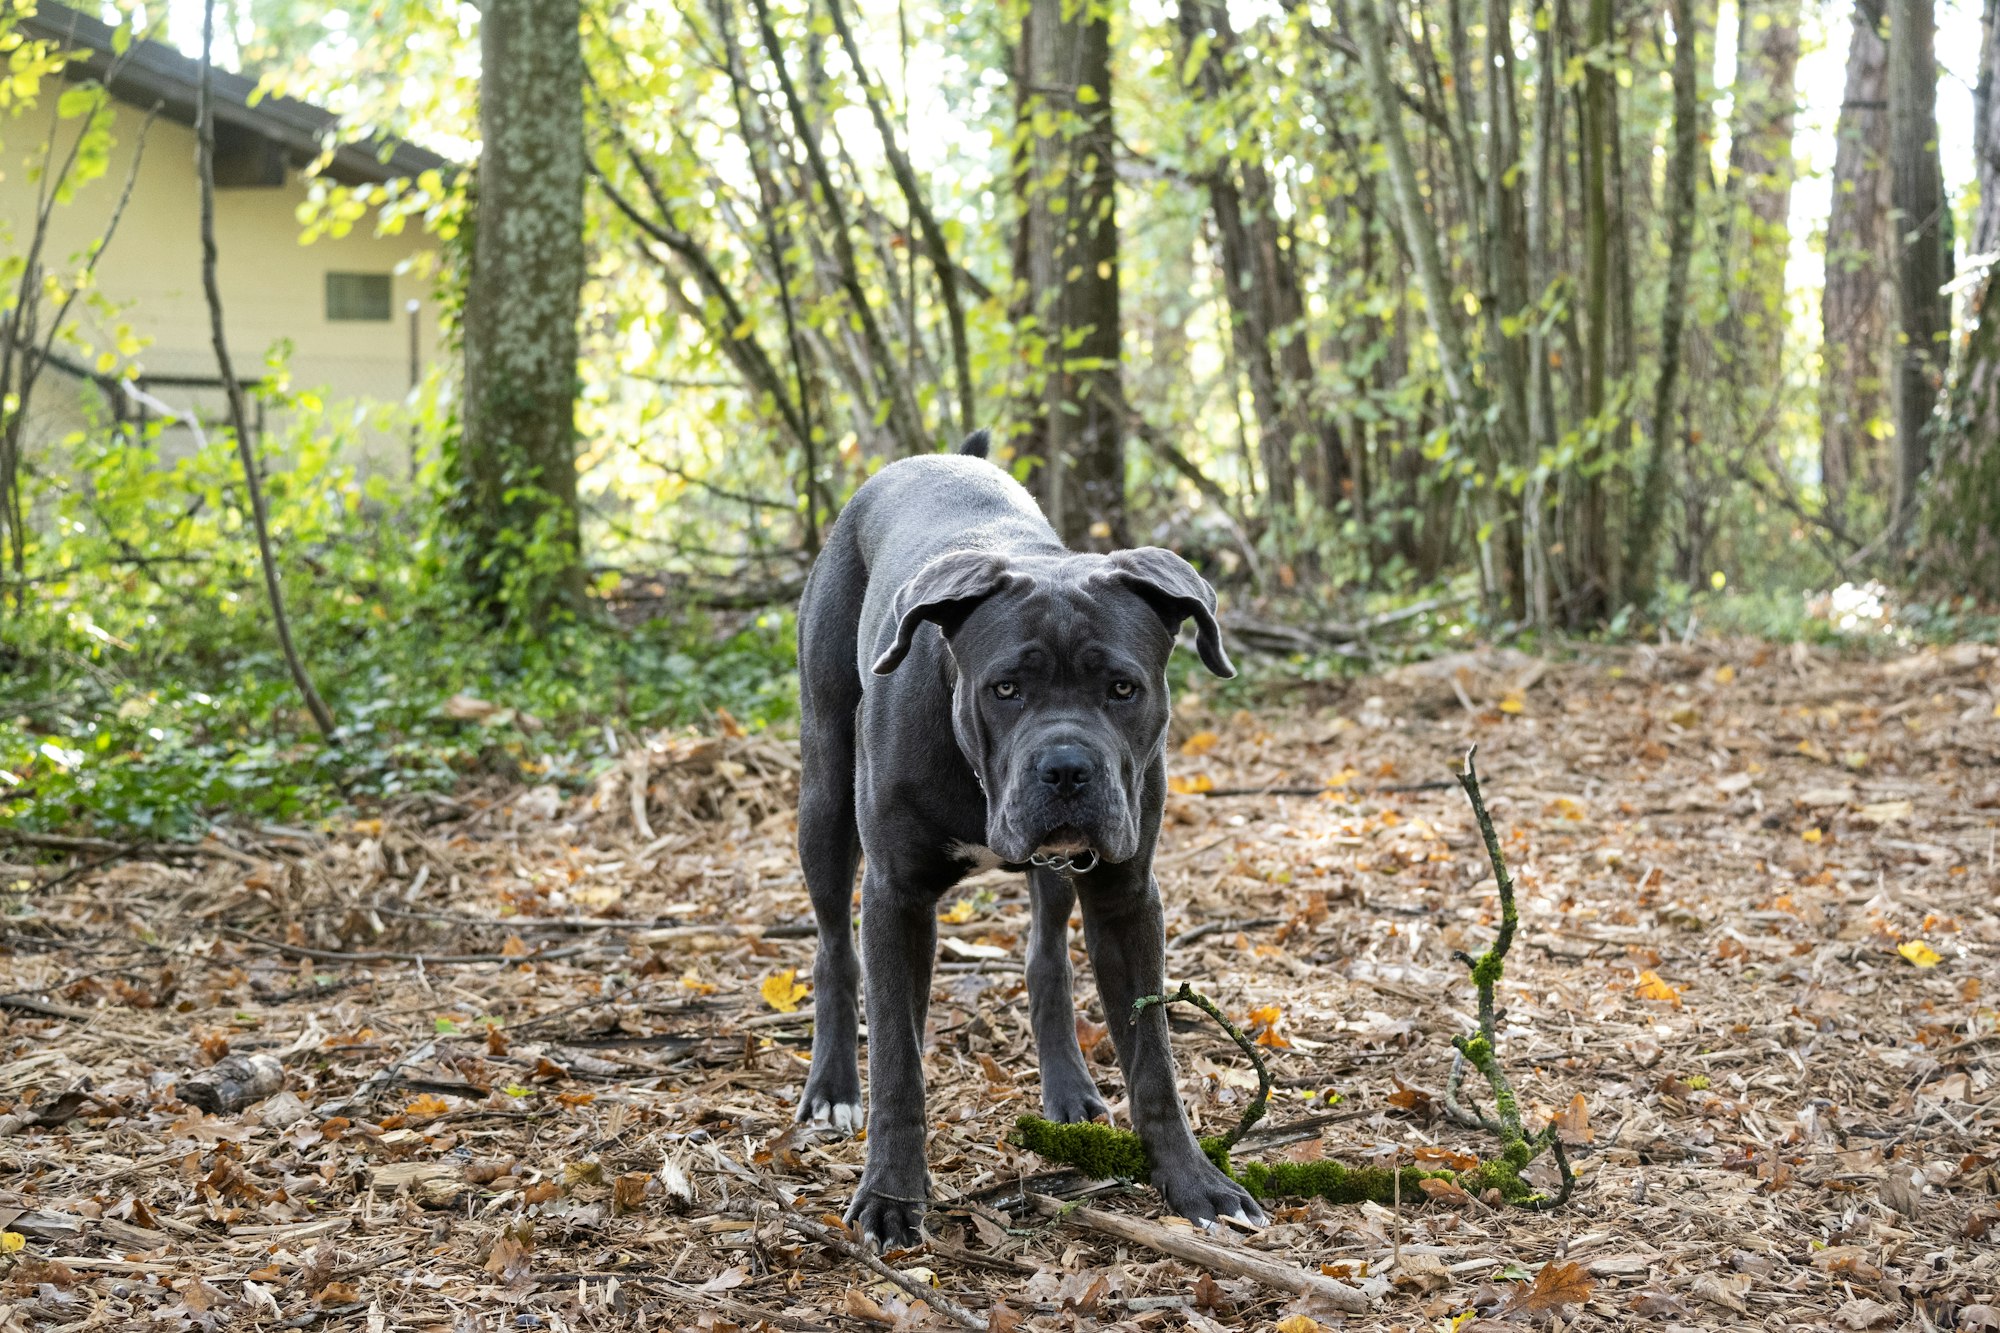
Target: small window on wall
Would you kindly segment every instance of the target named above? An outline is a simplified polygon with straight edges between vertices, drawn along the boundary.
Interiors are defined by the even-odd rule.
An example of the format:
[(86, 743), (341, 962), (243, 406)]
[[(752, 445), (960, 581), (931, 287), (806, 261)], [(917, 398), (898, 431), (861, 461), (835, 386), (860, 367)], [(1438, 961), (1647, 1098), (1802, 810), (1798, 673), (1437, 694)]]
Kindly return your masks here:
[(329, 321), (346, 322), (388, 322), (391, 318), (391, 274), (328, 272), (326, 279), (326, 316)]

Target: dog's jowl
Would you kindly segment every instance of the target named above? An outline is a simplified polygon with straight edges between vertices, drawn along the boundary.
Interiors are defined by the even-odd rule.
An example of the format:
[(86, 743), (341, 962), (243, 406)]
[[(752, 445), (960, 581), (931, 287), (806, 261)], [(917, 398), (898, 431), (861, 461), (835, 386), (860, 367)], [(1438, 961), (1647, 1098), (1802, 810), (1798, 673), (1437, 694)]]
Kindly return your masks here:
[[(1086, 1121), (1107, 1111), (1076, 1042), (1067, 923), (1077, 904), (1137, 1130), (1154, 1164), (1153, 1183), (1177, 1211), (1202, 1224), (1224, 1214), (1259, 1219), (1257, 1204), (1201, 1154), (1178, 1097), (1163, 1006), (1133, 1017), (1133, 1001), (1163, 988), (1164, 920), (1152, 863), (1163, 803), (1169, 702), (1164, 670), (1181, 625), (1192, 619), (1201, 661), (1219, 676), (1233, 675), (1214, 617), (1214, 592), (1181, 557), (1154, 547), (1105, 555), (1068, 552), (1023, 488), (986, 460), (983, 431), (956, 455), (899, 460), (863, 485), (842, 513), (807, 582), (799, 618), (803, 763), (799, 850), (819, 929), (812, 1060), (799, 1118), (848, 1132), (862, 1124), (856, 1004), (864, 980), (870, 1036), (868, 1159), (848, 1216), (875, 1246), (900, 1247), (916, 1241), (928, 1193), (922, 1052), (941, 894), (972, 870), (999, 864), (1026, 870), (1033, 900), (1027, 978), (1045, 1115), (1057, 1121)], [(858, 959), (851, 927), (851, 894), (858, 862), (865, 856)]]

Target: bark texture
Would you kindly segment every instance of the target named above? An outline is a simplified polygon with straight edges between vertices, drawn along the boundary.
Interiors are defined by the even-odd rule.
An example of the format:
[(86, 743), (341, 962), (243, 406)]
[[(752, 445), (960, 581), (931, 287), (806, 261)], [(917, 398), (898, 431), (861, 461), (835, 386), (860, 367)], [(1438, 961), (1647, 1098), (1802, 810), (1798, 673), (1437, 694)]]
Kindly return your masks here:
[(1105, 14), (1061, 0), (1029, 0), (1017, 56), (1017, 102), (1021, 143), (1016, 167), (1023, 219), (1015, 260), (1040, 337), (1044, 375), (1039, 395), (1024, 407), (1028, 428), (1015, 447), (1040, 460), (1031, 482), (1057, 533), (1075, 547), (1124, 543), (1124, 409), (1120, 379), (1120, 316), (1109, 24)]
[[(584, 192), (583, 73), (577, 0), (486, 0), (481, 11), (480, 155), (474, 212), (475, 232), (464, 319), (465, 405), (458, 459), (462, 489), (458, 510), (468, 545), (466, 562), (480, 591), (495, 604), (515, 592), (523, 593), (536, 619), (559, 603), (581, 604), (583, 590), (576, 503), (574, 411), (580, 296), (584, 267)], [(518, 576), (529, 586), (509, 589)]]
[(1929, 463), (1932, 419), (1941, 386), (1950, 303), (1939, 291), (1949, 278), (1945, 209), (1937, 138), (1934, 0), (1890, 0), (1889, 98), (1897, 292), (1897, 361), (1895, 378), (1896, 462), (1893, 521), (1900, 542), (1919, 499), (1921, 481)]
[(1822, 473), (1828, 504), (1841, 509), (1851, 494), (1885, 496), (1889, 489), (1889, 461), (1884, 434), (1875, 424), (1887, 420), (1890, 353), (1889, 329), (1895, 307), (1890, 248), (1887, 91), (1888, 45), (1880, 32), (1881, 5), (1859, 4), (1855, 9), (1840, 113), (1826, 244), (1826, 270), (1822, 301), (1823, 377), (1820, 402)]
[(1743, 0), (1739, 7), (1738, 61), (1731, 127), (1730, 183), (1741, 206), (1734, 229), (1731, 265), (1735, 277), (1732, 313), (1739, 330), (1738, 356), (1743, 368), (1742, 384), (1765, 386), (1780, 383), (1790, 196), (1796, 175), (1792, 141), (1797, 107), (1796, 74), (1800, 51), (1800, 0)]
[[(1990, 265), (1968, 308), (1968, 330), (1947, 403), (1927, 507), (1927, 571), (1941, 591), (1970, 593), (1989, 605), (2000, 602), (2000, 286)], [(2000, 121), (1995, 118), (1993, 92), (2000, 79), (2000, 5), (1989, 0), (1985, 13), (1984, 43), (1976, 96), (1975, 151), (1982, 191), (1972, 224), (1974, 255), (1990, 256), (2000, 243)]]

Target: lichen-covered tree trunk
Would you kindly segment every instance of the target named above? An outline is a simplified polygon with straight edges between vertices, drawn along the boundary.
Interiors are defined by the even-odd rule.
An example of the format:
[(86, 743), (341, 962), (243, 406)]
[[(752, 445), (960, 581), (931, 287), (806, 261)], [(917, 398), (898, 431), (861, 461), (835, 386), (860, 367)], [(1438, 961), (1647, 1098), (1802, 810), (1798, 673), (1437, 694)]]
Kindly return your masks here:
[(1125, 410), (1120, 379), (1119, 245), (1115, 208), (1116, 139), (1113, 133), (1108, 15), (1070, 0), (1030, 0), (1022, 19), (1017, 104), (1023, 138), (1018, 186), (1023, 212), (1017, 263), (1038, 328), (1044, 378), (1041, 393), (1028, 406), (1028, 431), (1016, 446), (1044, 460), (1031, 480), (1051, 521), (1065, 541), (1078, 546), (1123, 544), (1125, 533), (1124, 460)]
[(1889, 328), (1894, 306), (1890, 259), (1887, 87), (1888, 46), (1880, 31), (1881, 5), (1865, 3), (1855, 6), (1837, 136), (1825, 254), (1826, 268), (1822, 303), (1823, 375), (1820, 400), (1822, 473), (1827, 502), (1838, 511), (1851, 496), (1887, 496), (1890, 463), (1878, 423), (1887, 416), (1890, 355)]
[(1943, 376), (1950, 309), (1941, 289), (1949, 278), (1946, 204), (1943, 195), (1936, 115), (1935, 0), (1890, 0), (1889, 96), (1898, 349), (1894, 386), (1896, 449), (1893, 522), (1896, 543), (1900, 545), (1914, 516), (1921, 482), (1930, 460), (1931, 427)]
[(543, 622), (557, 607), (582, 603), (583, 583), (576, 501), (574, 412), (580, 296), (584, 267), (584, 180), (583, 79), (578, 0), (486, 0), (481, 9), (480, 156), (477, 175), (472, 255), (463, 326), (465, 377), (456, 511), (472, 581), (491, 608)]

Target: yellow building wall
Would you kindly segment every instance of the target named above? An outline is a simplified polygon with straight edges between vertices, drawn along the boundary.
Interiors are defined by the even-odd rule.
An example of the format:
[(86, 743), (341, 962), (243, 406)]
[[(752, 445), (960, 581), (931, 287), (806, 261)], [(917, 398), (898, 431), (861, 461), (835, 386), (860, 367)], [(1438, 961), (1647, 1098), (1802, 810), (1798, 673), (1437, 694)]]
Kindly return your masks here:
[[(322, 391), (329, 415), (405, 401), (412, 386), (412, 320), (419, 376), (437, 357), (438, 316), (428, 280), (409, 270), (409, 260), (435, 243), (415, 227), (397, 236), (377, 236), (366, 218), (346, 236), (301, 243), (297, 210), (308, 194), (304, 179), (290, 172), (281, 188), (218, 188), (215, 199), (219, 282), (231, 355), (240, 378), (262, 377), (268, 352), (287, 339), (292, 386)], [(147, 344), (135, 359), (144, 374), (214, 377), (217, 373), (202, 282), (194, 131), (159, 117), (146, 137), (130, 203), (113, 240), (98, 262), (96, 284), (115, 312), (73, 306), (71, 324), (94, 351), (114, 349), (118, 324), (125, 322)], [(23, 255), (32, 235), (37, 183), (32, 176), (54, 126), (59, 160), (78, 131), (80, 121), (55, 122), (56, 85), (45, 86), (38, 106), (0, 126), (0, 253)], [(104, 232), (138, 149), (143, 112), (119, 102), (109, 168), (53, 214), (44, 266), (64, 275), (75, 272), (83, 251)], [(52, 369), (44, 373), (31, 408), (31, 437), (50, 442), (85, 421), (83, 399), (102, 400), (97, 388)], [(386, 322), (336, 321), (327, 318), (326, 275), (330, 272), (391, 273), (391, 318)], [(221, 392), (160, 385), (148, 391), (177, 409), (196, 409), (207, 422), (227, 416)], [(407, 467), (408, 443), (401, 431), (369, 431), (364, 445), (373, 467)]]

